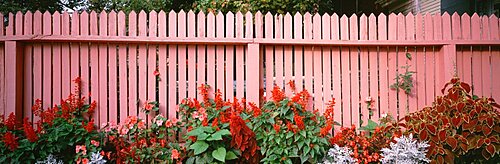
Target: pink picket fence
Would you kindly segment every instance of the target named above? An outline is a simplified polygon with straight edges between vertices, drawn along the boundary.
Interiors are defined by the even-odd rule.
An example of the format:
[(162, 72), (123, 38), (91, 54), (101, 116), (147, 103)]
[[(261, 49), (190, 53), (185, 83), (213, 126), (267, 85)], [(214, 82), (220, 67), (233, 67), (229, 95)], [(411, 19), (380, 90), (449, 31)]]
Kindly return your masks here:
[[(310, 110), (315, 109), (323, 111), (326, 103), (335, 98), (335, 120), (344, 125), (365, 124), (369, 118), (376, 120), (384, 114), (389, 114), (397, 118), (432, 104), (434, 96), (440, 95), (443, 84), (454, 76), (458, 76), (473, 86), (473, 94), (500, 99), (500, 49), (499, 20), (496, 16), (458, 15), (401, 14), (352, 16), (297, 14), (276, 15), (256, 13), (232, 13), (222, 14), (183, 12), (119, 13), (43, 13), (37, 12), (7, 14), (5, 21), (0, 21), (0, 114), (16, 113), (18, 118), (27, 117), (34, 119), (31, 109), (35, 99), (42, 99), (44, 108), (52, 106), (68, 95), (74, 86), (71, 80), (80, 76), (83, 82), (82, 95), (98, 102), (98, 109), (94, 117), (98, 124), (106, 122), (120, 122), (130, 115), (152, 118), (154, 114), (147, 116), (140, 111), (145, 101), (159, 101), (161, 114), (176, 118), (176, 105), (184, 98), (198, 98), (197, 86), (205, 83), (220, 91), (225, 99), (241, 98), (246, 97), (247, 101), (258, 102), (269, 96), (274, 85), (283, 88), (288, 96), (294, 92), (286, 84), (293, 80), (298, 90), (307, 89), (312, 95)], [(406, 72), (400, 67), (410, 65), (409, 71), (415, 71), (413, 87), (410, 94), (390, 89), (397, 75)], [(374, 100), (373, 113), (371, 117), (365, 101), (368, 96)], [(160, 72), (158, 77), (152, 73), (156, 70)], [(411, 60), (406, 57), (407, 52), (411, 54)]]

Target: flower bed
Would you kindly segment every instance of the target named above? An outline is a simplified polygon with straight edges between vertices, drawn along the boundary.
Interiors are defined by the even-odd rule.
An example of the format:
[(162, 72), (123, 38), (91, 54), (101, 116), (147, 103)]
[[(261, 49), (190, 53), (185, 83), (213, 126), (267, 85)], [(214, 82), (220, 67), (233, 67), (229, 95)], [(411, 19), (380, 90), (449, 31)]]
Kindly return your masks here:
[(97, 103), (85, 104), (85, 97), (80, 97), (80, 81), (77, 77), (74, 93), (53, 108), (42, 110), (39, 99), (33, 107), (33, 113), (41, 119), (33, 124), (26, 118), (22, 123), (16, 122), (14, 114), (0, 120), (0, 163), (13, 163), (21, 161), (28, 163), (257, 163), (406, 163), (493, 162), (499, 160), (500, 146), (499, 140), (500, 120), (498, 106), (492, 99), (476, 98), (468, 94), (470, 87), (454, 78), (447, 86), (451, 86), (445, 96), (438, 97), (433, 106), (408, 115), (403, 121), (399, 122), (388, 117), (381, 120), (379, 125), (370, 120), (369, 127), (362, 127), (357, 131), (355, 126), (341, 128), (333, 137), (333, 112), (334, 100), (330, 101), (324, 113), (305, 110), (311, 97), (307, 91), (293, 91), (293, 96), (287, 97), (279, 87), (274, 88), (270, 99), (262, 104), (248, 103), (244, 100), (223, 101), (220, 92), (216, 91), (213, 99), (209, 98), (209, 86), (203, 85), (199, 87), (203, 100), (185, 99), (179, 104), (178, 118), (169, 119), (158, 113), (158, 102), (146, 102), (144, 112), (154, 112), (158, 115), (150, 120), (143, 120), (134, 116), (129, 116), (126, 121), (119, 124), (105, 124), (101, 129), (97, 129), (91, 117)]

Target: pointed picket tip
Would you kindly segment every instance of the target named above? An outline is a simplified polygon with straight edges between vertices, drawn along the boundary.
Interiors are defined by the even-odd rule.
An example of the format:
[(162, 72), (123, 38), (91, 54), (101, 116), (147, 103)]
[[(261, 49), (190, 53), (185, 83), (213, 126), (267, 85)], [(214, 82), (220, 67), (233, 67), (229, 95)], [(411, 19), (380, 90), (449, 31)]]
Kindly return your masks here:
[(464, 19), (470, 19), (470, 17), (467, 13), (463, 13), (465, 14), (462, 14), (461, 18)]
[(15, 15), (17, 16), (15, 17), (21, 16), (24, 14), (20, 11), (18, 11)]
[(153, 15), (152, 14), (156, 15), (158, 13), (154, 10), (153, 10), (149, 12), (149, 15)]
[(362, 18), (366, 19), (367, 17), (364, 13), (359, 17)]
[(253, 14), (249, 11), (247, 11), (245, 15), (248, 16), (253, 16)]
[[(25, 15), (28, 14), (32, 14), (32, 12), (28, 10), (25, 14)], [(56, 13), (60, 13), (57, 11), (55, 11), (54, 14)], [(1, 14), (1, 13), (0, 12), (0, 14)]]
[(291, 14), (288, 12), (286, 12), (285, 17), (287, 17), (291, 18)]
[(222, 17), (223, 19), (224, 15), (220, 10), (217, 14), (217, 17)]
[(115, 14), (117, 13), (113, 10), (112, 10), (108, 13), (111, 14)]
[(307, 11), (304, 15), (304, 17), (311, 17), (312, 15), (308, 12)]
[(377, 16), (380, 18), (386, 18), (387, 16), (383, 13), (381, 13)]
[(227, 14), (226, 12), (226, 16), (229, 17), (234, 17), (234, 15), (230, 10)]
[(172, 9), (169, 13), (169, 15), (176, 15), (176, 12), (173, 10)]
[[(93, 9), (90, 13), (90, 15), (97, 15), (97, 12), (94, 10)], [(131, 14), (133, 12), (132, 10)]]
[(258, 16), (262, 16), (262, 13), (259, 11), (258, 10), (255, 14), (256, 18)]
[(479, 15), (476, 13), (475, 13), (470, 17), (473, 18), (479, 19)]
[(492, 15), (488, 18), (492, 19), (496, 19), (499, 18), (495, 15)]
[(319, 13), (315, 13), (313, 17), (313, 19), (320, 19), (321, 17)]
[(338, 19), (339, 17), (340, 16), (336, 13), (335, 13), (330, 16), (333, 18), (334, 18)]
[(400, 12), (400, 13), (397, 14), (397, 16), (403, 16), (404, 18), (404, 14)]
[(411, 12), (410, 12), (406, 14), (406, 17), (410, 17), (408, 16), (414, 17), (414, 14)]
[(417, 17), (422, 17), (423, 13), (422, 15), (420, 12), (414, 15)]
[(339, 18), (342, 19), (348, 19), (348, 16), (344, 14)]
[[(87, 11), (83, 11), (82, 10), (81, 15), (88, 15), (88, 12)], [(56, 10), (56, 12), (57, 12), (57, 11)], [(55, 13), (54, 12), (54, 14), (55, 14)]]
[(203, 11), (199, 11), (197, 15), (198, 17), (203, 16), (205, 16), (205, 13)]
[(355, 18), (359, 17), (354, 13), (349, 17), (352, 18), (357, 17)]
[(208, 11), (207, 17), (210, 18), (214, 18), (215, 17), (214, 13), (210, 11), (209, 13)]
[[(164, 14), (162, 15), (166, 15), (166, 12), (163, 10), (159, 10), (161, 11), (157, 14), (161, 15)], [(121, 10), (120, 12), (122, 12)]]
[[(42, 13), (38, 10), (37, 10), (33, 13), (36, 15), (41, 15)], [(11, 14), (10, 12), (9, 15)]]
[(375, 14), (371, 13), (368, 17), (370, 18), (368, 19), (376, 19), (376, 18)]
[(188, 15), (195, 15), (195, 14), (193, 10), (189, 10), (188, 13)]

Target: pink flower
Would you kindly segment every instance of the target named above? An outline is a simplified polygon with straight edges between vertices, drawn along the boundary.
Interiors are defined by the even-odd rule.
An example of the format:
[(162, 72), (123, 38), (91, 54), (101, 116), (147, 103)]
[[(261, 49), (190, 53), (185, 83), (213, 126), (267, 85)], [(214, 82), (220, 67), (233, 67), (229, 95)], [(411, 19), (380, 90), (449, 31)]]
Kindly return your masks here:
[(171, 120), (167, 120), (165, 123), (165, 126), (168, 128), (173, 126), (171, 125), (173, 125)]
[(156, 119), (156, 123), (158, 126), (162, 126), (163, 124), (163, 120), (159, 119), (157, 121)]
[(174, 118), (170, 119), (172, 123), (172, 124), (176, 125), (177, 124), (179, 120), (177, 118)]
[(145, 110), (150, 111), (153, 109), (153, 105), (151, 104), (147, 101), (146, 101), (144, 105)]
[(128, 133), (129, 129), (124, 127), (122, 127), (120, 131), (121, 136), (122, 135), (126, 135)]
[(145, 129), (146, 128), (144, 120), (140, 120), (142, 121), (138, 122), (138, 128), (141, 129)]
[(91, 140), (91, 144), (97, 147), (101, 144), (97, 141), (93, 140)]
[(76, 148), (76, 153), (82, 152), (83, 155), (86, 155), (86, 150), (87, 152), (86, 147), (85, 145), (77, 145)]
[(171, 158), (172, 160), (179, 159), (180, 158), (180, 154), (177, 149), (173, 149), (171, 153), (172, 153)]
[(82, 164), (88, 164), (89, 162), (90, 161), (86, 158), (83, 158), (82, 160)]

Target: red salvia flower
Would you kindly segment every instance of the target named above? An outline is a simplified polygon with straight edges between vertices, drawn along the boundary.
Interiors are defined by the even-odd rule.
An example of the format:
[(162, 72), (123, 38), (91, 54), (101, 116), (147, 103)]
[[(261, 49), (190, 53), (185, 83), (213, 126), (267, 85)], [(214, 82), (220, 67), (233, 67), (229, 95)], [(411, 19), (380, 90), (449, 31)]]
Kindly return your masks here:
[(90, 133), (91, 132), (94, 130), (94, 119), (91, 119), (90, 122), (86, 123), (88, 124), (86, 126), (84, 122), (82, 122), (82, 125), (86, 131)]
[(280, 129), (280, 125), (276, 124), (274, 124), (273, 127), (277, 134), (278, 132), (279, 134)]
[(5, 133), (3, 137), (3, 141), (5, 145), (10, 149), (8, 150), (14, 151), (19, 145), (17, 139), (17, 137), (9, 131)]
[(332, 98), (332, 99), (328, 104), (326, 109), (323, 115), (324, 115), (324, 117), (328, 120), (326, 121), (330, 121), (333, 122), (334, 118), (334, 112), (335, 98)]
[(216, 107), (217, 110), (222, 108), (224, 106), (224, 102), (222, 98), (222, 94), (220, 90), (218, 88), (215, 94), (215, 98), (214, 99)]
[(4, 125), (8, 127), (6, 128), (9, 130), (14, 130), (16, 127), (16, 119), (14, 114), (12, 111), (12, 114), (11, 112), (6, 120), (4, 120)]
[(93, 101), (90, 105), (90, 106), (87, 113), (89, 114), (93, 114), (94, 113), (97, 106), (97, 105), (96, 101)]
[(293, 132), (294, 134), (298, 132), (298, 129), (296, 128), (294, 128), (294, 126), (291, 122), (287, 122), (287, 124), (286, 125), (288, 130)]
[(301, 131), (302, 130), (305, 128), (305, 127), (302, 116), (298, 115), (298, 113), (297, 113), (295, 114), (294, 115), (294, 119), (295, 123)]
[(40, 99), (36, 99), (35, 102), (35, 103), (32, 107), (33, 114), (36, 116), (40, 116), (41, 112), (42, 105), (42, 101)]
[(203, 102), (206, 104), (210, 103), (209, 102), (209, 96), (208, 91), (210, 88), (208, 85), (204, 84), (203, 84), (199, 87), (197, 88), (200, 90), (200, 94), (203, 98)]
[(327, 122), (325, 127), (321, 128), (320, 131), (320, 136), (324, 137), (329, 134), (331, 130), (333, 127), (332, 128), (332, 123), (328, 122)]
[(276, 103), (280, 102), (282, 100), (286, 97), (284, 92), (277, 86), (275, 86), (272, 91), (271, 94), (272, 92), (272, 100)]
[(30, 142), (36, 142), (38, 139), (38, 137), (34, 130), (33, 126), (31, 124), (28, 120), (28, 118), (24, 118), (23, 125), (24, 132), (27, 138)]
[(262, 112), (260, 108), (256, 106), (256, 104), (252, 102), (250, 102), (249, 105), (252, 112), (253, 112), (253, 116), (256, 117), (260, 116)]
[(296, 90), (296, 86), (293, 80), (292, 82), (291, 80), (286, 84), (288, 84), (291, 90), (295, 92)]

